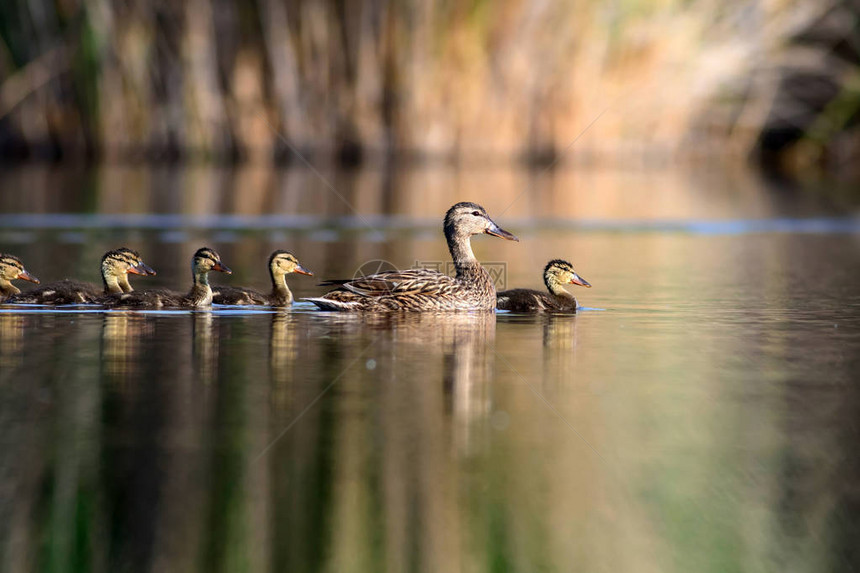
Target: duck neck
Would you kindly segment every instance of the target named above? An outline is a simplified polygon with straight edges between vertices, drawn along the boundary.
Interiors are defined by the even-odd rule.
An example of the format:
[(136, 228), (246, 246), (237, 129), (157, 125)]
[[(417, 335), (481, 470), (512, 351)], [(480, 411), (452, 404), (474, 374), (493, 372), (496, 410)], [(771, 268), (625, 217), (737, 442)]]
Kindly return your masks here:
[(195, 273), (193, 275), (193, 285), (188, 296), (193, 306), (206, 306), (212, 303), (212, 292), (208, 280), (208, 273)]
[(112, 274), (105, 273), (104, 272), (102, 276), (104, 288), (104, 293), (107, 294), (125, 292), (120, 284), (120, 279), (116, 276)]
[(550, 293), (557, 298), (575, 302), (575, 297), (561, 284), (555, 280), (551, 280), (545, 277), (545, 285)]
[(272, 300), (278, 304), (293, 303), (293, 296), (286, 282), (286, 275), (284, 274), (277, 276), (273, 273), (271, 273), (272, 291), (270, 297)]
[(129, 281), (127, 272), (119, 276), (117, 281), (119, 286), (123, 292), (127, 293), (134, 291)]
[(467, 279), (482, 275), (483, 269), (474, 254), (471, 247), (470, 236), (455, 235), (451, 233), (445, 232), (449, 250), (456, 270), (456, 278)]
[(20, 293), (20, 290), (9, 281), (4, 278), (0, 278), (0, 299)]

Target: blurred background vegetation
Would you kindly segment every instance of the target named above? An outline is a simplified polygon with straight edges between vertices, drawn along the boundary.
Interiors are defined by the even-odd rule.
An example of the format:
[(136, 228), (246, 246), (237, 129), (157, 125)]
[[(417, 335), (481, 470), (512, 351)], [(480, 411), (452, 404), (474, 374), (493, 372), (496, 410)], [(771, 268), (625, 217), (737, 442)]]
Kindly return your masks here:
[(552, 1), (258, 0), (4, 0), (0, 5), (0, 156), (6, 158), (134, 161), (295, 162), (297, 152), (347, 165), (398, 158), (493, 161), (514, 158), (551, 165), (597, 117), (601, 134), (577, 141), (571, 157), (581, 161), (715, 157), (752, 158), (770, 166), (817, 166), (850, 173), (860, 152), (857, 124), (860, 101), (860, 2), (854, 0), (562, 0)]

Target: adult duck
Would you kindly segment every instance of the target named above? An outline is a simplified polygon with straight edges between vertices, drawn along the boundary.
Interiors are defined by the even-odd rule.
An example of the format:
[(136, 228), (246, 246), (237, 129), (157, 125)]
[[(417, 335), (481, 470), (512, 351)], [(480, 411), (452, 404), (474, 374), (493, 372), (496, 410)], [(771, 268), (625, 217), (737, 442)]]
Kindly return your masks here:
[(47, 284), (33, 290), (10, 296), (7, 302), (17, 304), (64, 305), (94, 303), (104, 295), (133, 291), (128, 279), (128, 274), (145, 275), (156, 275), (155, 271), (143, 262), (141, 255), (132, 249), (124, 247), (104, 253), (101, 261), (102, 288), (87, 282), (65, 279)]
[(197, 249), (194, 254), (191, 265), (193, 284), (189, 292), (185, 295), (164, 289), (156, 289), (114, 294), (97, 301), (107, 308), (153, 308), (172, 307), (195, 308), (211, 306), (213, 295), (208, 279), (208, 273), (213, 270), (229, 274), (233, 272), (221, 262), (220, 254), (207, 247)]
[(218, 286), (213, 291), (213, 303), (228, 305), (266, 305), (283, 307), (291, 305), (293, 301), (293, 296), (286, 282), (286, 275), (295, 273), (312, 276), (312, 272), (302, 266), (294, 255), (284, 250), (275, 250), (268, 259), (268, 268), (272, 285), (272, 291), (268, 294), (261, 293), (249, 288), (241, 287), (232, 287)]
[(572, 284), (591, 288), (590, 284), (579, 276), (569, 262), (559, 259), (548, 261), (543, 273), (544, 282), (548, 292), (543, 292), (530, 289), (513, 289), (497, 292), (497, 308), (503, 310), (522, 313), (545, 312), (575, 312), (578, 307), (577, 299), (563, 286), (567, 284)]
[(11, 281), (16, 280), (23, 280), (39, 284), (39, 280), (25, 269), (20, 259), (15, 256), (8, 254), (0, 254), (0, 302), (4, 302), (8, 298), (21, 292)]
[(307, 299), (323, 310), (346, 311), (442, 311), (465, 310), (492, 310), (496, 304), (496, 295), (493, 280), (474, 256), (471, 246), (471, 236), (479, 234), (487, 234), (509, 240), (519, 241), (514, 235), (500, 228), (489, 216), (482, 206), (468, 201), (454, 204), (446, 213), (443, 228), (447, 243), (456, 271), (456, 276), (452, 277), (429, 269), (412, 269), (400, 271), (388, 271), (349, 280), (326, 281), (320, 286), (335, 286), (339, 287), (321, 297)]

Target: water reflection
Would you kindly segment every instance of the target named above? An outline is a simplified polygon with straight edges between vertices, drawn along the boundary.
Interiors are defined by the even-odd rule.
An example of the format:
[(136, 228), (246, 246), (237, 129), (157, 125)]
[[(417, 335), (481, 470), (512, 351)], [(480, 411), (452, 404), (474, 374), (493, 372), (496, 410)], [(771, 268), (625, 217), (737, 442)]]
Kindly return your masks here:
[[(63, 320), (47, 315), (38, 318), (71, 347), (61, 354), (71, 376), (55, 388), (54, 413), (63, 437), (45, 434), (42, 439), (61, 448), (62, 455), (35, 458), (34, 470), (16, 469), (19, 491), (27, 479), (63, 479), (47, 489), (26, 489), (27, 495), (5, 498), (4, 509), (27, 513), (46, 502), (59, 514), (49, 527), (50, 551), (35, 543), (31, 522), (11, 523), (3, 538), (25, 542), (24, 564), (68, 563), (78, 557), (68, 538), (79, 535), (90, 540), (85, 558), (107, 564), (109, 570), (198, 570), (339, 569), (352, 562), (374, 571), (384, 562), (401, 569), (418, 558), (426, 569), (449, 569), (460, 542), (451, 521), (458, 512), (458, 497), (449, 485), (457, 461), (485, 452), (488, 444), (481, 428), (491, 410), (495, 317), (492, 313), (364, 319), (280, 313), (270, 315), (228, 317), (202, 312), (160, 316), (141, 313), (114, 312)], [(369, 550), (378, 534), (367, 523), (384, 523), (387, 550), (379, 555)], [(44, 342), (39, 336), (20, 339), (25, 356)], [(33, 371), (45, 382), (55, 377), (43, 368)], [(254, 334), (270, 323), (268, 341)], [(73, 511), (83, 511), (82, 522), (71, 521)], [(29, 455), (53, 449), (32, 448)], [(113, 538), (98, 532), (122, 532)]]
[[(270, 462), (278, 476), (286, 465), (292, 474), (323, 466), (330, 480), (325, 491), (316, 491), (314, 498), (327, 500), (325, 540), (326, 553), (308, 543), (306, 527), (294, 514), (273, 532), (277, 539), (292, 540), (295, 534), (301, 538), (277, 553), (277, 563), (309, 570), (324, 566), (332, 570), (402, 570), (414, 567), (423, 570), (458, 570), (461, 536), (466, 525), (459, 513), (459, 496), (452, 480), (459, 462), (487, 449), (486, 434), (480, 429), (491, 409), (491, 383), (494, 360), (495, 315), (491, 313), (472, 314), (367, 316), (333, 315), (319, 325), (323, 339), (335, 343), (322, 356), (329, 378), (338, 382), (328, 390), (335, 396), (331, 410), (312, 411), (273, 449)], [(325, 428), (327, 415), (337, 419), (330, 434)], [(309, 450), (307, 431), (321, 450)], [(297, 504), (308, 504), (308, 497), (292, 494)], [(320, 485), (307, 483), (312, 492)]]
[(294, 314), (279, 308), (278, 310), (272, 314), (269, 351), (270, 373), (272, 384), (272, 397), (273, 403), (279, 410), (290, 406), (293, 398), (291, 383), (299, 349), (299, 336), (298, 329), (303, 328)]
[[(456, 423), (454, 440), (459, 452), (468, 454), (478, 446), (475, 425), (490, 414), (492, 408), (490, 384), (493, 374), (494, 357), (495, 313), (481, 313), (471, 316), (443, 317), (439, 325), (428, 324), (428, 328), (438, 328), (442, 335), (445, 364), (444, 382), (446, 407), (452, 414)], [(414, 340), (421, 340), (420, 336), (414, 336)]]
[(193, 348), (193, 358), (192, 362), (197, 379), (201, 382), (208, 385), (214, 382), (218, 366), (218, 341), (215, 321), (211, 311), (204, 310), (191, 312)]
[(8, 372), (21, 364), (22, 356), (21, 356), (23, 332), (26, 318), (23, 316), (15, 314), (0, 314), (0, 370)]
[(151, 336), (153, 325), (151, 321), (147, 321), (144, 316), (126, 311), (104, 313), (104, 323), (102, 331), (102, 354), (101, 361), (106, 375), (122, 380), (131, 372), (139, 371), (140, 365), (140, 349), (141, 339), (145, 336)]
[[(799, 571), (836, 570), (857, 562), (852, 550), (858, 522), (856, 431), (860, 292), (850, 271), (859, 261), (856, 238), (792, 236), (697, 238), (659, 235), (553, 236), (540, 243), (549, 251), (575, 250), (602, 279), (587, 302), (610, 310), (534, 317), (499, 314), (360, 316), (318, 313), (299, 303), (288, 311), (92, 312), (0, 308), (0, 555), (3, 570), (186, 571), (440, 570), (445, 571), (626, 570), (783, 569), (787, 562)], [(534, 270), (525, 265), (512, 281), (530, 287)], [(405, 258), (401, 245), (389, 245), (394, 258)], [(352, 245), (359, 257), (368, 245)]]
[(544, 388), (554, 393), (558, 390), (558, 385), (575, 384), (576, 380), (571, 380), (576, 360), (577, 342), (577, 315), (551, 314), (540, 318), (543, 323), (543, 370), (541, 378)]

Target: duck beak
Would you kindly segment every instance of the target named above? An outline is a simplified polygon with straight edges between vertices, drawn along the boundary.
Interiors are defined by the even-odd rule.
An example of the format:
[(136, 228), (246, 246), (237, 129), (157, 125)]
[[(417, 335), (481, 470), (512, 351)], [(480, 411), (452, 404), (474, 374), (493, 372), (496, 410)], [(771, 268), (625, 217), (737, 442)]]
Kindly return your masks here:
[(40, 284), (39, 279), (34, 276), (27, 271), (23, 270), (18, 274), (17, 279), (25, 280), (36, 284)]
[(294, 271), (294, 272), (305, 275), (312, 276), (314, 275), (312, 274), (314, 273), (300, 265), (297, 265)]
[(519, 240), (516, 236), (509, 232), (501, 228), (494, 222), (490, 220), (490, 227), (485, 230), (485, 233), (494, 236), (505, 239), (519, 242)]
[(574, 273), (570, 281), (570, 284), (573, 284), (586, 287), (587, 288), (591, 288), (591, 285), (585, 279), (581, 278), (578, 274)]
[(156, 271), (144, 263), (142, 262), (137, 265), (128, 269), (128, 273), (132, 274), (148, 276), (156, 276)]
[(216, 262), (212, 269), (218, 271), (223, 272), (227, 274), (232, 274), (232, 272), (228, 267), (224, 265), (219, 261), (220, 262)]

